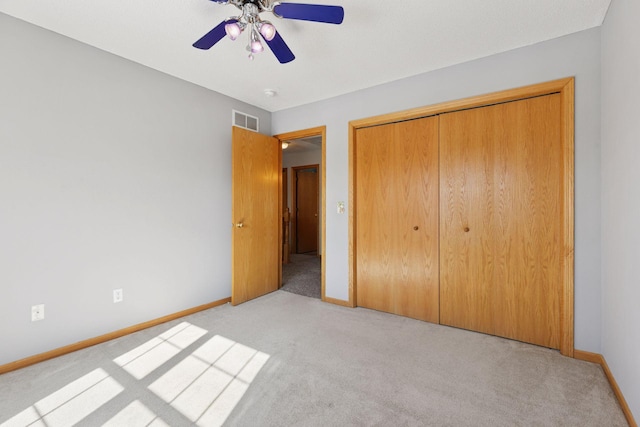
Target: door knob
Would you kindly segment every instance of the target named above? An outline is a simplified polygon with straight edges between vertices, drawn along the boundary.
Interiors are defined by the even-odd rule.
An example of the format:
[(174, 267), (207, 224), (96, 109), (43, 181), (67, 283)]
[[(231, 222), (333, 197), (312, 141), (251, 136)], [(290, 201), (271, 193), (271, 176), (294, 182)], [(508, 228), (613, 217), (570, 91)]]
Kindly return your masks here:
[(239, 222), (235, 224), (235, 227), (238, 228), (243, 228), (244, 226), (245, 225), (241, 222)]
[(413, 229), (414, 231), (418, 231), (419, 229), (419, 227), (418, 226), (414, 226)]
[(471, 231), (470, 230), (470, 228), (468, 227), (464, 227), (464, 231), (467, 232)]

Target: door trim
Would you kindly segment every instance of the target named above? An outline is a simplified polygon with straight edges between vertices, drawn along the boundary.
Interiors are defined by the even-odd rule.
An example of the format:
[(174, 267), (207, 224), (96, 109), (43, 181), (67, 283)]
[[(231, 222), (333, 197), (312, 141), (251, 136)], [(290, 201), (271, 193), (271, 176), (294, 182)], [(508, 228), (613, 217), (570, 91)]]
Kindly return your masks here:
[(312, 128), (274, 135), (280, 142), (309, 137), (316, 136), (321, 136), (322, 140), (321, 155), (321, 163), (320, 167), (321, 173), (321, 204), (320, 208), (322, 219), (320, 222), (321, 232), (321, 244), (318, 253), (321, 259), (321, 300), (327, 302), (325, 276), (326, 278), (326, 125)]
[(397, 112), (349, 122), (349, 216), (349, 306), (355, 307), (357, 301), (356, 240), (356, 228), (355, 213), (356, 209), (355, 178), (356, 167), (355, 150), (357, 129), (426, 117), (445, 113), (557, 93), (561, 95), (561, 141), (563, 153), (562, 176), (562, 197), (563, 203), (561, 207), (562, 223), (562, 258), (561, 263), (563, 281), (560, 314), (560, 353), (566, 356), (574, 358), (574, 204), (574, 105), (575, 87), (574, 78), (570, 77), (498, 92)]

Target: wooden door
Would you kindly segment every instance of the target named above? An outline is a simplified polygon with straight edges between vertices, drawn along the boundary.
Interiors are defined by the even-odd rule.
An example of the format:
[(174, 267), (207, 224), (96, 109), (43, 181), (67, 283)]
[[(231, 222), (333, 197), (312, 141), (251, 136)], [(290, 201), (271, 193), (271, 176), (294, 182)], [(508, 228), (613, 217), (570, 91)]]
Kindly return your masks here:
[(296, 202), (296, 253), (304, 253), (317, 252), (318, 248), (318, 204), (319, 192), (318, 165), (302, 169), (295, 168), (295, 180)]
[(438, 295), (438, 117), (429, 117), (422, 119), (358, 129), (355, 138), (355, 195), (356, 211), (355, 244), (357, 292), (357, 305), (432, 322), (438, 322), (439, 312)]
[(560, 310), (562, 283), (561, 265), (562, 183), (562, 163), (560, 94), (539, 97), (441, 115), (440, 125), (440, 219), (440, 320), (443, 324), (487, 333), (553, 348), (560, 347)]
[(279, 141), (274, 138), (233, 126), (232, 141), (232, 219), (234, 223), (232, 234), (232, 304), (236, 305), (263, 295), (278, 289), (281, 264), (280, 260), (281, 248), (281, 207), (280, 193), (281, 177), (281, 154)]

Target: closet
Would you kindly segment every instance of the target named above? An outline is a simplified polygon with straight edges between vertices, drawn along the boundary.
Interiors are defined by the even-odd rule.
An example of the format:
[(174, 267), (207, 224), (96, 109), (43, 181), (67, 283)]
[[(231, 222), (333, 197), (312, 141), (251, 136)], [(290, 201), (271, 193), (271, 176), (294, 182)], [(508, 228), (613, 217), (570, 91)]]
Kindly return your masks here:
[(509, 93), (502, 102), (474, 101), (425, 110), (425, 117), (416, 117), (420, 112), (414, 112), (405, 120), (377, 118), (352, 123), (353, 237), (353, 291), (354, 305), (563, 350), (563, 355), (572, 351), (573, 341), (573, 210), (573, 119), (567, 97), (574, 93), (547, 89), (542, 91)]

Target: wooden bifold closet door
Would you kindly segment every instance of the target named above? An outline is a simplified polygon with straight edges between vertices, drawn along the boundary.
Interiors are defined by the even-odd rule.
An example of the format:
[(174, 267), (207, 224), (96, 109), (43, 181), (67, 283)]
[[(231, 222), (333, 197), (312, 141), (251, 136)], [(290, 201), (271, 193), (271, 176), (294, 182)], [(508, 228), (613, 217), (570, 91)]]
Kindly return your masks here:
[(487, 333), (553, 348), (560, 347), (561, 253), (562, 159), (560, 109), (560, 94), (555, 94), (440, 115), (440, 323)]
[(566, 276), (569, 237), (567, 215), (572, 215), (566, 197), (566, 167), (572, 166), (572, 151), (564, 151), (568, 140), (563, 132), (562, 94), (554, 93), (444, 113), (425, 118), (356, 128), (354, 136), (354, 257), (357, 305), (423, 320), (495, 335), (557, 349), (564, 345), (564, 352), (572, 351), (572, 341), (563, 344), (563, 331), (572, 331), (562, 317), (568, 303), (564, 295)]
[(438, 268), (438, 117), (429, 117), (421, 119), (360, 129), (356, 132), (356, 217), (357, 224), (355, 236), (358, 290), (357, 295), (357, 305), (432, 322), (438, 322), (439, 315)]

